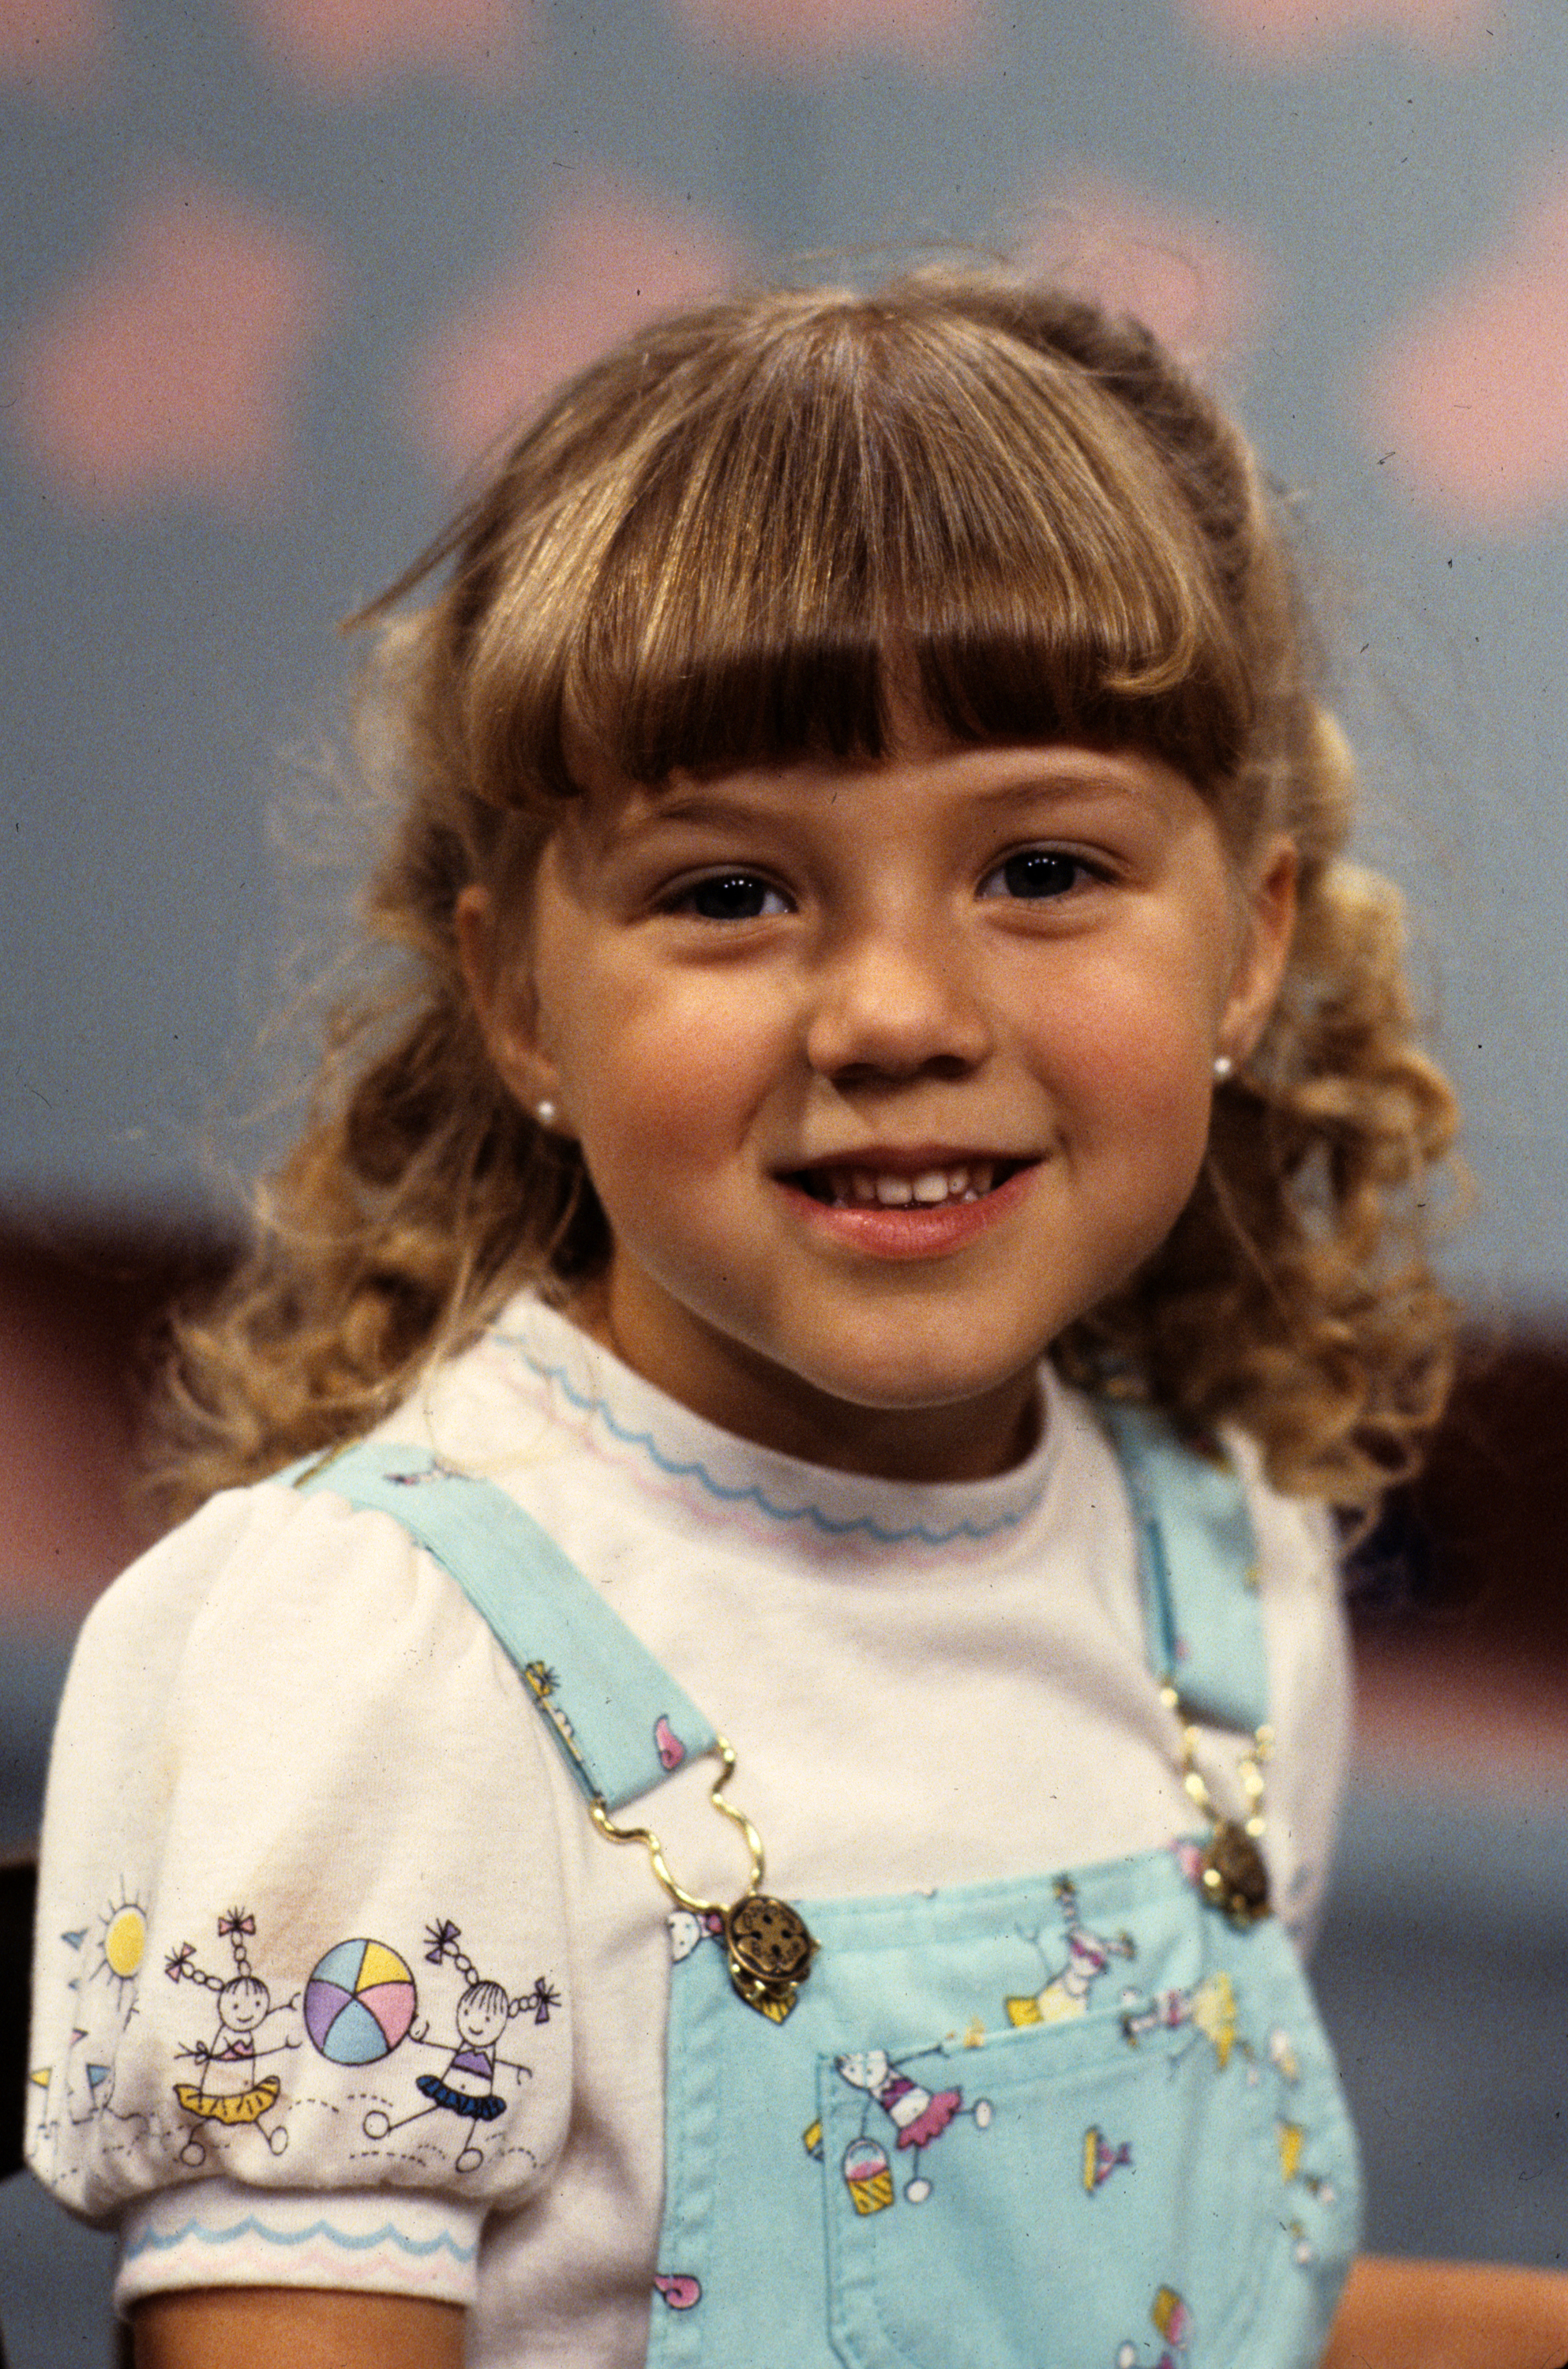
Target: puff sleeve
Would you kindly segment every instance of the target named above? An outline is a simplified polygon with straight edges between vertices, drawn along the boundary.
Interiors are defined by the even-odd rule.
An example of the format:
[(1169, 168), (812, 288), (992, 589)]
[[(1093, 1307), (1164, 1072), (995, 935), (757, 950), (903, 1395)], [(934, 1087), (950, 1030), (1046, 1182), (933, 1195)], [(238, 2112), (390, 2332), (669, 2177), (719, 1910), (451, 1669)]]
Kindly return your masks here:
[(388, 1516), (266, 1484), (219, 1498), (124, 1575), (89, 1616), (74, 1657), (57, 1730), (45, 1814), (30, 2058), (29, 2160), (71, 2210), (121, 2229), (120, 2303), (181, 2285), (254, 2284), (361, 2288), (469, 2303), (485, 2215), (521, 2204), (548, 2175), (563, 2144), (569, 2106), (572, 2031), (559, 1860), (538, 1719), (509, 1663), (457, 1587)]

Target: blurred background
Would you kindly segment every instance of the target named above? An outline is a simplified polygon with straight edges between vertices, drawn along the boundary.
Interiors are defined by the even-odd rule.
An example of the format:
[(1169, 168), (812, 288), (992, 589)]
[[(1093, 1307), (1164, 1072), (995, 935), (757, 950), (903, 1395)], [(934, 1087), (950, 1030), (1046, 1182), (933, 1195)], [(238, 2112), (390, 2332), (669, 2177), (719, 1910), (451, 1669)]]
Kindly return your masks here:
[[(392, 578), (441, 521), (465, 470), (508, 418), (641, 317), (747, 272), (864, 278), (955, 241), (1008, 252), (1139, 312), (1215, 375), (1300, 504), (1332, 644), (1337, 696), (1368, 762), (1366, 853), (1404, 882), (1438, 1046), (1464, 1090), (1478, 1207), (1449, 1255), (1471, 1328), (1465, 1378), (1431, 1473), (1364, 1553), (1356, 1603), (1363, 1743), (1320, 1970), (1368, 2146), (1373, 2242), (1390, 2250), (1559, 2262), (1568, 2219), (1568, 978), (1562, 966), (1568, 557), (1568, 13), (1550, 0), (1, 0), (0, 522), (6, 589), (0, 793), (0, 1829), (12, 1841), (34, 1828), (51, 1713), (75, 1623), (145, 1531), (126, 1485), (148, 1345), (172, 1293), (223, 1268), (239, 1220), (235, 1181), (279, 1140), (276, 1078), (253, 1052), (282, 967), (306, 966), (315, 907), (292, 864), (303, 780), (340, 715), (355, 658), (334, 624)], [(22, 2366), (106, 2360), (106, 2249), (16, 2182), (0, 2201), (0, 2320)]]

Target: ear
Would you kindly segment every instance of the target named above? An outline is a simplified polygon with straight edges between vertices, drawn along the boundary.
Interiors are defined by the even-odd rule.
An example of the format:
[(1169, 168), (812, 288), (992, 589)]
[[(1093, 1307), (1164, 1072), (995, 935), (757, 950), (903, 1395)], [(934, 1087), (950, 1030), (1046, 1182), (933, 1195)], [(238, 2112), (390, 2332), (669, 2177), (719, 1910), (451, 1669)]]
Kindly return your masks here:
[(1297, 911), (1298, 853), (1293, 841), (1280, 834), (1265, 844), (1245, 890), (1241, 914), (1240, 943), (1221, 1017), (1216, 1050), (1239, 1062), (1244, 1059), (1261, 1036), (1276, 1002), (1290, 953)]
[(555, 1070), (540, 1041), (537, 1002), (526, 944), (521, 935), (508, 943), (498, 927), (493, 898), (487, 889), (472, 884), (461, 891), (453, 913), (459, 958), (468, 995), (493, 1065), (510, 1093), (532, 1115), (538, 1116), (540, 1104), (555, 1105), (546, 1123), (555, 1132), (567, 1133)]

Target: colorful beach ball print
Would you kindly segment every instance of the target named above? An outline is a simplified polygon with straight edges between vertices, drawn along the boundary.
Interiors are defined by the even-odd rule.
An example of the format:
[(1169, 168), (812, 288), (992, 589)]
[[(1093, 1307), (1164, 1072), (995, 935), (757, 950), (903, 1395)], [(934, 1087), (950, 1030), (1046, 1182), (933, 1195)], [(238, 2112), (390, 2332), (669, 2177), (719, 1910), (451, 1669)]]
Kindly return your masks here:
[(303, 2008), (306, 2029), (316, 2050), (332, 2063), (349, 2066), (372, 2064), (389, 2054), (406, 2036), (416, 2012), (417, 1994), (411, 1969), (395, 1951), (375, 1940), (353, 1939), (338, 1944), (318, 1962), (305, 1988)]

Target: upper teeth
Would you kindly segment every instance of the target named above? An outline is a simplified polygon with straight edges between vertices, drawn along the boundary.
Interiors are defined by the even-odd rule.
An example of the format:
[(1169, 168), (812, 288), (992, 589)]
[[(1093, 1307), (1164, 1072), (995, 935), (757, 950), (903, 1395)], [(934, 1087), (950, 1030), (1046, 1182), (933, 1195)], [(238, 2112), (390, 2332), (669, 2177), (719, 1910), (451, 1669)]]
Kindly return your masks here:
[(892, 1207), (914, 1204), (937, 1205), (949, 1200), (974, 1200), (991, 1191), (995, 1163), (988, 1160), (945, 1169), (937, 1167), (916, 1174), (853, 1169), (828, 1171), (828, 1181), (834, 1201), (840, 1204), (878, 1205)]

